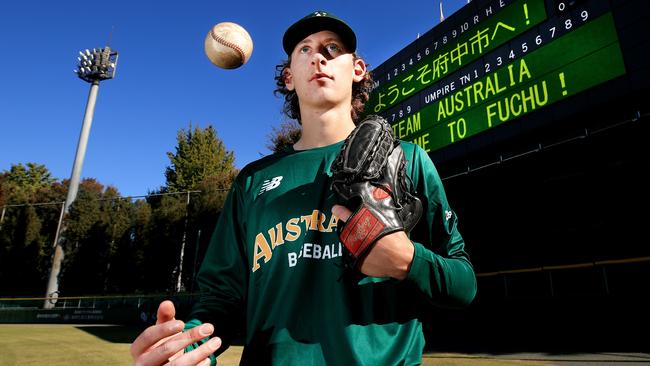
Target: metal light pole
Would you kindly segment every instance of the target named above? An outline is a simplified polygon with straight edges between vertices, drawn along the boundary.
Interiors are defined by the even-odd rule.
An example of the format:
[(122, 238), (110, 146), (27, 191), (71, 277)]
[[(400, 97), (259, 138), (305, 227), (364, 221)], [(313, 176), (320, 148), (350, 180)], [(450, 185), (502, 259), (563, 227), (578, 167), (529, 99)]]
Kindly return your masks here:
[[(84, 159), (100, 82), (100, 81), (114, 78), (118, 56), (117, 52), (107, 46), (102, 49), (80, 51), (79, 63), (75, 72), (79, 78), (91, 84), (90, 90), (78, 144), (73, 168), (69, 184), (68, 192), (63, 211), (67, 214), (77, 195), (81, 172)], [(57, 229), (53, 260), (48, 281), (46, 296), (43, 308), (50, 309), (54, 307), (58, 298), (59, 276), (64, 255), (65, 231), (65, 223), (60, 221)]]
[(187, 228), (188, 224), (189, 217), (189, 213), (190, 195), (191, 191), (187, 191), (186, 206), (186, 212), (184, 228), (180, 253), (179, 258), (178, 272), (176, 285), (175, 289), (177, 293), (183, 291), (182, 280), (182, 273), (183, 269), (184, 253), (186, 241)]

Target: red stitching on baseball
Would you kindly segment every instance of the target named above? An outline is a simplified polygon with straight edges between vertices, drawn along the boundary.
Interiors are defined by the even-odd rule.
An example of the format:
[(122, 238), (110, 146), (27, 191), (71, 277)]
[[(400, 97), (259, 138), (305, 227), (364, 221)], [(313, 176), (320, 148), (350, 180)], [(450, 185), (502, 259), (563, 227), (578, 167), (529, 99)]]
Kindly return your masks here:
[(217, 35), (214, 31), (214, 29), (211, 29), (210, 33), (214, 40), (219, 43), (227, 47), (229, 47), (233, 49), (239, 53), (241, 61), (241, 64), (243, 64), (245, 59), (245, 55), (242, 49), (237, 45)]

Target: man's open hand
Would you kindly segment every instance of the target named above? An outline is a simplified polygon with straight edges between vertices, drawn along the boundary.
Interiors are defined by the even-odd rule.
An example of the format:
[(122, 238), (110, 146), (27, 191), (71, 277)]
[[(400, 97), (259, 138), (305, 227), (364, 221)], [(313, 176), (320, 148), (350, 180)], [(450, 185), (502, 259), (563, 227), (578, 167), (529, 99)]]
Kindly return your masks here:
[(210, 364), (209, 355), (216, 351), (221, 345), (221, 339), (217, 337), (211, 339), (193, 351), (184, 354), (184, 348), (209, 336), (214, 332), (214, 327), (208, 323), (203, 324), (183, 333), (184, 323), (175, 319), (175, 307), (171, 301), (166, 300), (161, 303), (158, 309), (156, 325), (150, 326), (138, 336), (131, 346), (130, 350), (134, 361), (134, 365), (146, 365), (157, 366), (166, 364), (171, 365), (197, 365), (206, 366)]

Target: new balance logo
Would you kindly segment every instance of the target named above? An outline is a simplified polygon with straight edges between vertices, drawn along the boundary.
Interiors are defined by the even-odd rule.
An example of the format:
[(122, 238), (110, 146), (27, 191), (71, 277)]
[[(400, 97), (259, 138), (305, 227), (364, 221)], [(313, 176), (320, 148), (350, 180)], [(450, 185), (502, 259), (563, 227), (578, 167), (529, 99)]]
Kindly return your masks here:
[(258, 196), (265, 192), (269, 191), (279, 186), (283, 178), (283, 176), (278, 176), (268, 180), (268, 179), (264, 181), (260, 190), (258, 194)]
[(452, 211), (446, 210), (445, 211), (445, 215), (446, 221), (450, 221), (448, 220), (451, 219), (452, 215)]

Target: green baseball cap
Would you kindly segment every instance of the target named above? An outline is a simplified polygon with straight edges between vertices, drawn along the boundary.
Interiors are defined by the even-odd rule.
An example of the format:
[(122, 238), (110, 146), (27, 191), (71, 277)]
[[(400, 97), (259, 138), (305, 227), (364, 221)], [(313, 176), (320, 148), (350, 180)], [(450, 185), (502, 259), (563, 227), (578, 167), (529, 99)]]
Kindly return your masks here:
[(326, 30), (336, 33), (341, 39), (349, 52), (355, 52), (357, 42), (355, 33), (349, 25), (339, 18), (328, 12), (319, 10), (311, 13), (299, 20), (288, 28), (283, 37), (283, 47), (288, 56), (290, 55), (297, 44), (311, 34)]

